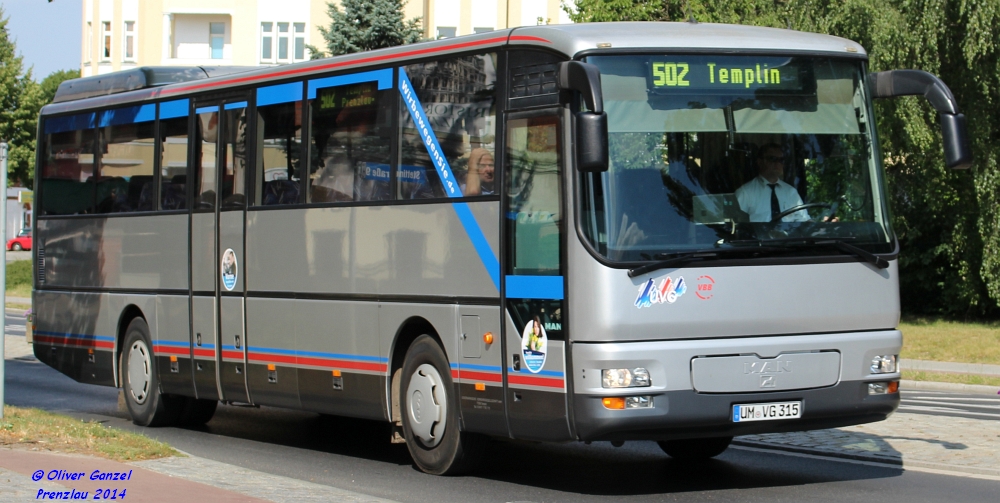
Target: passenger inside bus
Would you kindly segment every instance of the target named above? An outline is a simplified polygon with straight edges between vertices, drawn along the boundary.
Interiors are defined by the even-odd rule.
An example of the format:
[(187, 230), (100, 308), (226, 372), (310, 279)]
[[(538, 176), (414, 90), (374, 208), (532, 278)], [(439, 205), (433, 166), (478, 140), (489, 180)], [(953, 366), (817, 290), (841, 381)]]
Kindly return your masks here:
[(496, 193), (495, 182), (495, 170), (494, 157), (487, 149), (481, 148), (476, 148), (471, 151), (469, 158), (466, 180), (462, 187), (464, 196), (492, 195)]

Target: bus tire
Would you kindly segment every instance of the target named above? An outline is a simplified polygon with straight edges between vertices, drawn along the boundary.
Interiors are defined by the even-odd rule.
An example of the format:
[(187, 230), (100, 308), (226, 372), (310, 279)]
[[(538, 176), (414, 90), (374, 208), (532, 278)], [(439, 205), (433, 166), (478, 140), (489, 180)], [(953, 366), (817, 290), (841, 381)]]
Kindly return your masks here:
[(184, 426), (201, 426), (211, 420), (215, 413), (219, 402), (216, 400), (202, 399), (198, 399), (191, 397), (185, 397), (182, 409), (179, 416), (178, 423)]
[(403, 432), (407, 447), (417, 467), (427, 473), (437, 475), (453, 475), (471, 470), (478, 459), (478, 451), (483, 440), (472, 434), (460, 431), (459, 424), (458, 402), (450, 371), (450, 366), (443, 351), (435, 339), (427, 335), (420, 335), (408, 349), (403, 362), (400, 403)]
[(148, 326), (143, 318), (137, 317), (131, 321), (126, 330), (121, 360), (122, 380), (126, 406), (132, 418), (134, 424), (142, 426), (168, 426), (175, 423), (182, 403), (179, 397), (161, 394), (153, 351)]
[(663, 451), (671, 457), (680, 460), (690, 461), (705, 460), (715, 457), (723, 453), (729, 446), (734, 437), (716, 437), (714, 438), (701, 438), (659, 441), (657, 442)]

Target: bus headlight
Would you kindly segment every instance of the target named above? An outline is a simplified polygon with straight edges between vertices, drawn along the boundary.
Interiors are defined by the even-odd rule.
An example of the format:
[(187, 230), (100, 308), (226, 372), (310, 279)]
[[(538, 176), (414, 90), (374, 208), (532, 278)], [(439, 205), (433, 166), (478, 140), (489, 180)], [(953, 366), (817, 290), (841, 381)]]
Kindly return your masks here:
[(872, 374), (894, 373), (897, 369), (897, 355), (879, 355), (872, 358), (870, 369)]
[(644, 368), (636, 368), (632, 369), (602, 369), (602, 387), (607, 388), (647, 387), (651, 385), (648, 371)]

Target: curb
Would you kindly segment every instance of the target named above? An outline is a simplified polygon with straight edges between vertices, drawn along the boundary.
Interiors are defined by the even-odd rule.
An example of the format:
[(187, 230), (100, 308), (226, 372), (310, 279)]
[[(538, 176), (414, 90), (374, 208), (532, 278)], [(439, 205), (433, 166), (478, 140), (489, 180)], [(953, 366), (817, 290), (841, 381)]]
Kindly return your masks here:
[(979, 363), (977, 364), (967, 363), (945, 362), (918, 360), (900, 359), (899, 364), (902, 369), (909, 370), (935, 372), (974, 374), (995, 377), (1000, 377), (1000, 365), (986, 364)]
[(900, 391), (910, 391), (914, 390), (921, 391), (945, 391), (971, 394), (994, 395), (992, 396), (1000, 395), (1000, 388), (991, 386), (936, 382), (930, 381), (922, 381), (900, 380)]

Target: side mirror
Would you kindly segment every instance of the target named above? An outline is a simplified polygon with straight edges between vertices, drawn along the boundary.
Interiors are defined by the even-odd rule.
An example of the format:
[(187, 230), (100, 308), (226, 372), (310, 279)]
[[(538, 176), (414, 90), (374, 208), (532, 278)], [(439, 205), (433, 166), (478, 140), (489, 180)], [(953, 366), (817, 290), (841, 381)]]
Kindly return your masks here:
[(607, 114), (603, 110), (603, 100), (599, 69), (594, 65), (577, 61), (560, 62), (558, 69), (558, 81), (560, 89), (580, 92), (589, 111), (574, 113), (575, 147), (576, 168), (583, 172), (600, 172), (607, 171), (609, 166)]
[(869, 74), (869, 89), (873, 99), (891, 98), (899, 96), (916, 95), (923, 95), (940, 114), (946, 166), (955, 169), (967, 169), (972, 165), (973, 156), (968, 139), (965, 116), (959, 113), (955, 99), (948, 86), (936, 76), (920, 70), (895, 70)]

